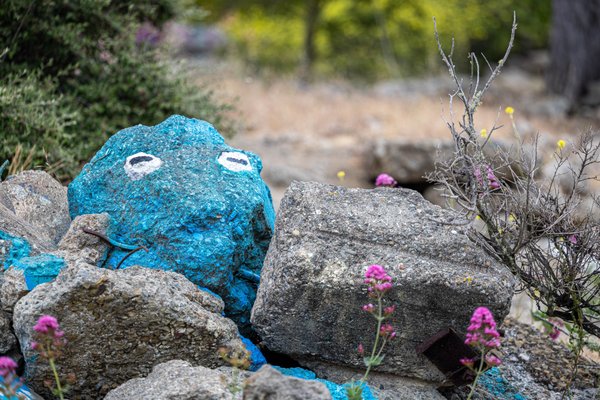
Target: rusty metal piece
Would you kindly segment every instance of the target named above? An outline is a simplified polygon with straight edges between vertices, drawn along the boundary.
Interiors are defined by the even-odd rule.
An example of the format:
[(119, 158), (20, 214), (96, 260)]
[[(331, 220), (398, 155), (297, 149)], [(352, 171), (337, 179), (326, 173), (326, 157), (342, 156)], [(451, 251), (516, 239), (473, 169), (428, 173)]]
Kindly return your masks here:
[(451, 328), (446, 328), (441, 330), (416, 347), (417, 353), (422, 354), (436, 366), (454, 385), (459, 386), (471, 383), (474, 378), (474, 374), (466, 367), (460, 363), (460, 359), (465, 358), (470, 358), (475, 360), (475, 366), (479, 363), (480, 357), (478, 353), (472, 348), (464, 343), (464, 339), (460, 336)]

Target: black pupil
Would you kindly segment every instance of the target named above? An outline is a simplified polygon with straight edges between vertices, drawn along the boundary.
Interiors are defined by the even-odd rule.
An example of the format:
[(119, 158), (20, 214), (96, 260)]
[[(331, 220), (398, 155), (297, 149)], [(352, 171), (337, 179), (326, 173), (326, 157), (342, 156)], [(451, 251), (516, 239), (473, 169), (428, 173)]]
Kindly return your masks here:
[(133, 158), (128, 162), (132, 165), (132, 166), (142, 162), (149, 161), (150, 161), (154, 158), (150, 156), (138, 156)]
[(237, 163), (246, 166), (244, 165), (248, 165), (248, 162), (246, 160), (233, 158), (234, 157), (228, 157), (226, 160), (228, 161)]

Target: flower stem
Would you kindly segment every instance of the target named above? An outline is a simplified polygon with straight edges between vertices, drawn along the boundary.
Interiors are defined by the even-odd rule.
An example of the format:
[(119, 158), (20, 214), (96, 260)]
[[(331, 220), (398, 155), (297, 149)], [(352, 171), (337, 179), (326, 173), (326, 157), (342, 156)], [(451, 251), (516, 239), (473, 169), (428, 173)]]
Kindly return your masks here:
[(469, 394), (467, 398), (467, 400), (471, 399), (474, 393), (477, 386), (478, 380), (480, 376), (482, 373), (484, 362), (485, 356), (485, 352), (482, 352), (480, 361), (477, 373), (473, 383)]
[(57, 387), (57, 392), (60, 399), (60, 400), (64, 400), (64, 397), (63, 392), (58, 374), (54, 361), (54, 360), (51, 356), (48, 360), (54, 376)]
[[(375, 341), (373, 346), (372, 351), (366, 371), (364, 375), (359, 382), (365, 383), (372, 367), (373, 363), (376, 353), (380, 337), (380, 332), (382, 321), (384, 320), (382, 306), (382, 296), (378, 295), (377, 301), (378, 301), (377, 327)], [(381, 354), (381, 350), (378, 354)]]

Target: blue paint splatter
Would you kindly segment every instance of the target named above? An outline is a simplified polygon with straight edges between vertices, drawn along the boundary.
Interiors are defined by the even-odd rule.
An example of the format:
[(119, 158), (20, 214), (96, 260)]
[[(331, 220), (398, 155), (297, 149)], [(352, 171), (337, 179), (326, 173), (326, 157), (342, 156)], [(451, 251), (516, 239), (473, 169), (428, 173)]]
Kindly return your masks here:
[(51, 254), (40, 254), (40, 255), (29, 257), (24, 257), (14, 262), (13, 265), (15, 269), (23, 271), (25, 278), (27, 289), (31, 290), (40, 284), (48, 282), (54, 279), (65, 265), (65, 261), (61, 258)]
[[(348, 400), (346, 393), (346, 389), (351, 383), (346, 383), (342, 385), (326, 380), (318, 378), (314, 372), (301, 368), (284, 368), (276, 366), (272, 366), (280, 372), (285, 375), (307, 380), (315, 380), (324, 383), (332, 396), (333, 400)], [(368, 385), (363, 384), (363, 400), (378, 400), (371, 391)]]
[(513, 386), (503, 377), (500, 369), (496, 368), (491, 368), (482, 375), (479, 380), (480, 384), (495, 397), (492, 398), (499, 400), (527, 400), (527, 397), (519, 393), (517, 389)]
[[(0, 400), (22, 400), (23, 398), (27, 400), (32, 400), (35, 398), (34, 397), (30, 390), (27, 386), (23, 385), (17, 390), (18, 394), (22, 395), (21, 399), (15, 396), (12, 396), (8, 397), (1, 393), (0, 394)], [(0, 385), (4, 385), (4, 379), (1, 375), (0, 378)]]
[[(225, 313), (243, 329), (249, 327), (249, 315), (256, 296), (257, 282), (272, 233), (275, 215), (269, 190), (260, 176), (262, 165), (260, 158), (254, 154), (229, 147), (213, 126), (205, 122), (180, 116), (172, 116), (160, 124), (148, 127), (140, 125), (125, 129), (112, 136), (69, 186), (68, 196), (71, 216), (107, 212), (114, 223), (107, 234), (118, 241), (137, 246), (145, 245), (149, 252), (140, 251), (127, 258), (122, 267), (136, 265), (179, 272), (195, 283), (220, 295), (225, 303)], [(113, 268), (128, 253), (120, 249), (113, 249), (104, 267)]]
[(8, 253), (5, 255), (3, 265), (4, 269), (9, 268), (16, 261), (24, 257), (30, 256), (31, 249), (30, 245), (25, 239), (13, 236), (3, 231), (0, 231), (0, 240), (7, 241), (11, 243)]
[(248, 339), (242, 336), (241, 335), (241, 339), (244, 344), (246, 348), (251, 354), (251, 365), (249, 368), (250, 371), (257, 371), (261, 367), (267, 363), (266, 359), (258, 347)]

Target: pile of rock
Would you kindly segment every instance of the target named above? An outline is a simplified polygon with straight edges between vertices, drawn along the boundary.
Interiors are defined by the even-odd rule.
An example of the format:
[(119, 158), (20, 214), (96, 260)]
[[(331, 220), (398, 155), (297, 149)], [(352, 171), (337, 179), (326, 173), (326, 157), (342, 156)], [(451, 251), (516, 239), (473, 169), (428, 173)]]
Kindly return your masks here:
[[(69, 187), (68, 201), (66, 189), (45, 173), (26, 171), (0, 184), (0, 260), (5, 268), (0, 280), (0, 352), (24, 358), (26, 384), (44, 396), (51, 396), (44, 383), (51, 375), (49, 368), (31, 350), (32, 328), (41, 315), (54, 315), (60, 322), (68, 343), (58, 365), (60, 374), (76, 373), (70, 394), (73, 398), (114, 399), (345, 399), (345, 382), (361, 377), (362, 360), (356, 349), (359, 343), (368, 344), (374, 327), (372, 318), (359, 310), (367, 299), (362, 277), (367, 265), (384, 264), (395, 280), (389, 299), (398, 306), (394, 321), (399, 337), (387, 347), (385, 361), (372, 372), (372, 390), (365, 387), (365, 399), (440, 399), (435, 387), (446, 378), (429, 360), (416, 352), (415, 347), (448, 326), (462, 334), (475, 307), (485, 305), (501, 320), (508, 312), (513, 284), (510, 274), (470, 242), (460, 229), (447, 223), (453, 214), (427, 202), (417, 192), (401, 189), (348, 189), (316, 183), (292, 183), (282, 203), (271, 242), (274, 216), (268, 190), (260, 178), (260, 160), (255, 155), (228, 147), (210, 124), (174, 116), (156, 127), (136, 126), (113, 136)], [(276, 369), (264, 365), (258, 372), (235, 372), (218, 354), (221, 347), (233, 352), (253, 351), (253, 371), (265, 363), (257, 348), (239, 333), (248, 332), (264, 348), (287, 356), (308, 369)]]

